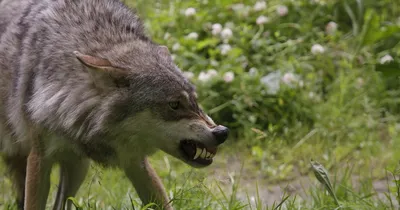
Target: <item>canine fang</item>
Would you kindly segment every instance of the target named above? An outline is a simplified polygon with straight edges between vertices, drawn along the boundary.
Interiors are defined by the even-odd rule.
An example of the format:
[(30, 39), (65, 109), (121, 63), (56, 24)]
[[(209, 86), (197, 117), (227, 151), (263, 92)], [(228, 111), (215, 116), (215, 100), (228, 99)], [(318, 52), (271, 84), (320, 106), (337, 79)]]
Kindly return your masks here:
[(193, 159), (195, 160), (196, 159), (200, 156), (203, 150), (199, 148), (196, 148), (196, 153)]

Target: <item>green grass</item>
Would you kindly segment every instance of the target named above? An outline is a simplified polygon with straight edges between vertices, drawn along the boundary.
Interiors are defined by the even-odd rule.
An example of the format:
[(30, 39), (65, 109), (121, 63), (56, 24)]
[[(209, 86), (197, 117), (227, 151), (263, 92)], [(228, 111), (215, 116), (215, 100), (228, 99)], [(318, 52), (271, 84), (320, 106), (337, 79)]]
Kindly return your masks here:
[[(216, 164), (206, 169), (193, 169), (161, 153), (157, 154), (152, 158), (152, 162), (162, 177), (168, 190), (168, 194), (174, 198), (174, 205), (176, 209), (334, 209), (338, 207), (334, 199), (328, 192), (324, 185), (317, 180), (309, 167), (309, 174), (303, 176), (302, 180), (305, 187), (295, 190), (283, 190), (274, 195), (277, 199), (273, 201), (267, 197), (271, 195), (265, 193), (267, 189), (273, 190), (272, 186), (279, 186), (284, 188), (294, 180), (285, 183), (272, 181), (267, 178), (256, 177), (255, 168), (238, 163), (237, 167), (227, 167), (226, 161), (221, 160), (233, 157), (223, 153)], [(399, 187), (394, 184), (398, 181), (393, 179), (392, 173), (388, 171), (385, 179), (379, 181), (380, 186), (388, 189), (386, 191), (377, 193), (373, 188), (372, 184), (378, 180), (363, 172), (357, 172), (350, 163), (341, 167), (340, 173), (330, 172), (329, 177), (333, 187), (333, 191), (338, 199), (341, 209), (394, 209), (398, 204), (398, 193)], [(139, 200), (129, 182), (119, 170), (105, 170), (93, 165), (84, 184), (75, 199), (78, 206), (84, 209), (126, 209), (141, 208)], [(12, 197), (12, 188), (9, 180), (5, 177), (1, 182), (0, 202), (3, 209), (15, 209)], [(55, 167), (52, 178), (52, 193), (48, 201), (49, 209), (53, 201), (55, 188), (57, 184), (57, 168)], [(395, 170), (394, 175), (399, 174)]]
[[(177, 209), (376, 209), (398, 209), (400, 202), (399, 160), (400, 142), (399, 100), (400, 94), (399, 72), (400, 66), (400, 5), (392, 0), (362, 0), (358, 1), (332, 0), (313, 1), (309, 0), (268, 0), (266, 8), (261, 11), (253, 11), (256, 0), (238, 1), (215, 0), (189, 1), (176, 0), (168, 1), (146, 0), (126, 1), (129, 5), (137, 8), (144, 20), (149, 33), (158, 42), (168, 46), (176, 62), (183, 71), (191, 72), (195, 75), (191, 80), (197, 85), (201, 104), (214, 120), (231, 128), (233, 132), (227, 143), (223, 145), (212, 166), (204, 169), (194, 169), (161, 152), (151, 157), (151, 161), (162, 179)], [(141, 209), (141, 203), (132, 187), (121, 171), (103, 169), (94, 164), (75, 200), (84, 209)], [(15, 209), (11, 183), (8, 177), (0, 176), (0, 209)], [(271, 85), (261, 81), (267, 76), (277, 72), (287, 76), (291, 73), (296, 77), (295, 82), (287, 83), (281, 81), (279, 90), (275, 93), (270, 93)], [(232, 30), (232, 36), (226, 40), (212, 34), (211, 25), (217, 23)], [(322, 183), (315, 177), (309, 160), (315, 160), (322, 164), (328, 173)], [(55, 167), (52, 176), (52, 193), (48, 201), (49, 205), (53, 202), (58, 172)], [(211, 69), (216, 69), (216, 76), (206, 81), (198, 77)], [(331, 20), (339, 25), (335, 32), (329, 34), (325, 28)], [(276, 10), (280, 4), (288, 6), (288, 13), (284, 16), (277, 15)], [(255, 20), (261, 15), (269, 17), (270, 22), (258, 25)], [(197, 8), (194, 16), (186, 17), (183, 12), (190, 7)], [(317, 43), (325, 49), (323, 53), (312, 53), (311, 49)], [(381, 58), (389, 54), (394, 62), (381, 64)], [(223, 77), (229, 71), (236, 77), (228, 83)], [(231, 50), (225, 54), (220, 49), (223, 44), (229, 44)], [(233, 5), (242, 2), (244, 7), (236, 10), (232, 9)], [(186, 37), (194, 31), (199, 37), (195, 40)], [(332, 187), (331, 193), (326, 187), (327, 177)], [(5, 169), (0, 165), (0, 173), (5, 173)]]

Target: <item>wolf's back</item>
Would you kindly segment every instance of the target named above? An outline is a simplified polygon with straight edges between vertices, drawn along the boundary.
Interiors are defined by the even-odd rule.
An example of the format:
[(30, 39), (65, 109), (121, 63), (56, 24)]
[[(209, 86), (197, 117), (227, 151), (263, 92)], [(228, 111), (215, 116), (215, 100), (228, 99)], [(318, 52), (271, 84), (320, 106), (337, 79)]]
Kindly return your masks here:
[[(139, 39), (149, 41), (144, 32), (144, 28), (136, 15), (127, 7), (117, 0), (0, 0), (0, 148), (0, 152), (7, 144), (12, 145), (15, 140), (6, 141), (12, 136), (25, 136), (28, 131), (28, 121), (45, 124), (58, 129), (64, 125), (62, 117), (66, 118), (70, 115), (61, 113), (76, 112), (70, 109), (78, 106), (76, 100), (66, 100), (66, 97), (74, 99), (81, 98), (82, 92), (77, 90), (83, 85), (82, 81), (88, 81), (80, 63), (72, 52), (78, 51), (88, 54), (97, 54), (106, 50), (113, 49), (121, 50), (114, 47), (121, 46), (131, 41)], [(51, 107), (43, 106), (44, 99), (53, 98)], [(51, 96), (69, 89), (69, 94), (59, 94), (63, 97), (55, 98)], [(66, 111), (59, 111), (60, 104), (67, 104), (63, 101), (68, 101), (72, 103), (61, 107)]]
[(28, 0), (0, 0), (0, 37), (5, 32), (6, 28), (10, 23), (13, 19), (17, 19), (18, 17), (22, 12), (25, 8), (27, 4), (27, 2), (31, 2)]

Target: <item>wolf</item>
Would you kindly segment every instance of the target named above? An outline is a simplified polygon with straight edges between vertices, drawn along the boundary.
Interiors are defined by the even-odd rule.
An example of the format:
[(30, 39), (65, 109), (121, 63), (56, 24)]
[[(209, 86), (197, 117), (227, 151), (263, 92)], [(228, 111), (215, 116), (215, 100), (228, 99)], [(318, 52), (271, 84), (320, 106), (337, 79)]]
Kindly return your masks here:
[(154, 203), (160, 208), (173, 209), (172, 203), (166, 194), (163, 184), (149, 163), (148, 156), (160, 150), (194, 167), (201, 168), (211, 165), (219, 145), (226, 141), (229, 131), (227, 127), (217, 124), (201, 109), (197, 98), (195, 86), (183, 76), (181, 71), (173, 61), (167, 47), (156, 43), (146, 34), (144, 27), (136, 12), (118, 0), (0, 0), (0, 152), (11, 174), (16, 191), (16, 201), (20, 209), (31, 210), (45, 210), (49, 189), (49, 177), (53, 164), (60, 165), (60, 179), (53, 209), (71, 208), (71, 204), (65, 199), (76, 194), (85, 177), (90, 161), (109, 167), (123, 170), (137, 192), (143, 204)]

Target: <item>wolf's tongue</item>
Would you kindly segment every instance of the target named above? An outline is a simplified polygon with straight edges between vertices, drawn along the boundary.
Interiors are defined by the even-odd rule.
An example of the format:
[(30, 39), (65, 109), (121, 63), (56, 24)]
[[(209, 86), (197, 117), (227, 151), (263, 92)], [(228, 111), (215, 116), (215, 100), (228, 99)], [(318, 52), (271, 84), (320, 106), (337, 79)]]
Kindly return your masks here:
[(189, 157), (193, 157), (195, 155), (196, 151), (196, 146), (191, 144), (184, 144), (183, 143), (182, 148), (184, 151), (188, 156)]

